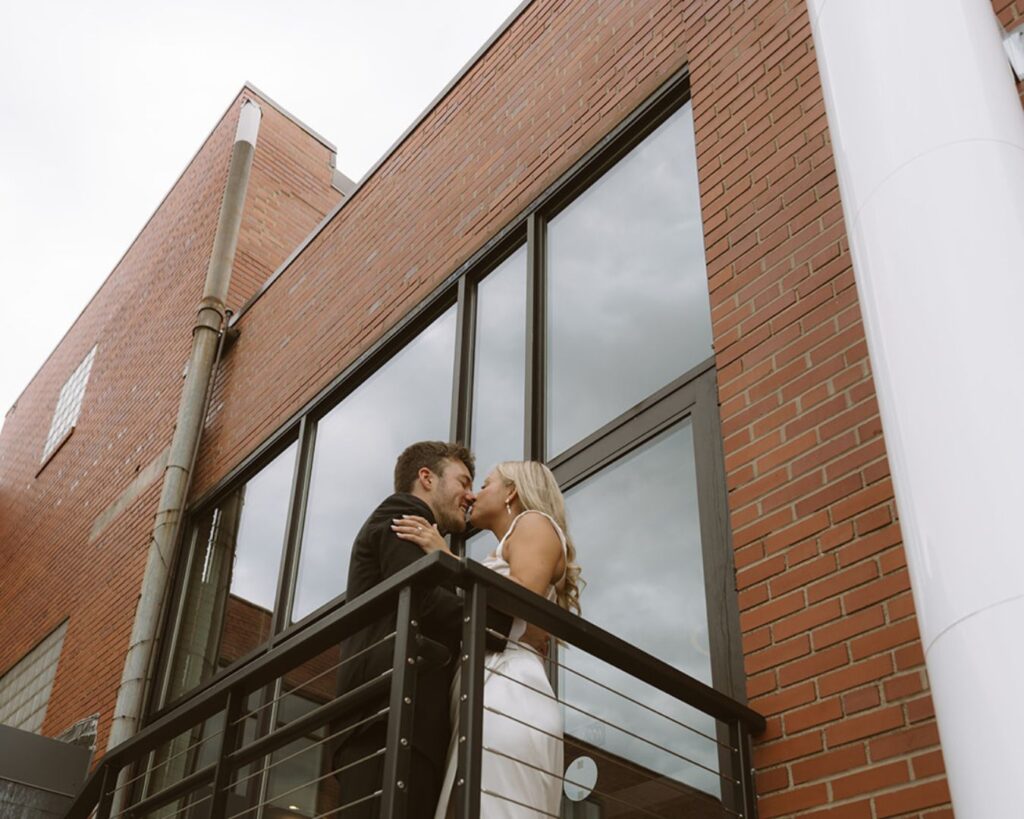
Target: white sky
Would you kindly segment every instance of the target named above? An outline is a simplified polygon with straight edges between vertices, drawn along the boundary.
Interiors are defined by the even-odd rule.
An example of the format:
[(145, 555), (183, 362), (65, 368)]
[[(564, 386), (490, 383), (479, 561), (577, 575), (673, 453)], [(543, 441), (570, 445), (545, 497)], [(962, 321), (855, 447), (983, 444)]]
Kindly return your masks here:
[(144, 2), (126, 0), (0, 2), (0, 209), (0, 421), (120, 258), (246, 80), (337, 146), (339, 169), (357, 182), (511, 13), (520, 0), (289, 0), (188, 0)]

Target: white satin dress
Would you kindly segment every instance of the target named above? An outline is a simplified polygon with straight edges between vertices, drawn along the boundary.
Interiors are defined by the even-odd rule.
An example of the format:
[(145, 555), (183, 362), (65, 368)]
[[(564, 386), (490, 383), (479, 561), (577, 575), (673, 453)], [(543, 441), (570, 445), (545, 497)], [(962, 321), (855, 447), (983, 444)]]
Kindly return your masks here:
[[(501, 652), (490, 652), (485, 659), (481, 815), (487, 819), (534, 819), (560, 816), (563, 767), (563, 718), (546, 675), (543, 658), (530, 649), (516, 644), (525, 633), (526, 623), (517, 617), (512, 624), (506, 649)], [(435, 819), (445, 819), (456, 776), (460, 676), (456, 672), (451, 695), (452, 737), (446, 760), (446, 771)], [(504, 555), (504, 546), (519, 520), (526, 514), (541, 514), (549, 520), (559, 536), (565, 554), (566, 542), (564, 533), (551, 517), (539, 511), (529, 510), (515, 517), (494, 552), (482, 564), (507, 577), (511, 571)], [(557, 598), (555, 585), (550, 585), (545, 596), (554, 603)]]

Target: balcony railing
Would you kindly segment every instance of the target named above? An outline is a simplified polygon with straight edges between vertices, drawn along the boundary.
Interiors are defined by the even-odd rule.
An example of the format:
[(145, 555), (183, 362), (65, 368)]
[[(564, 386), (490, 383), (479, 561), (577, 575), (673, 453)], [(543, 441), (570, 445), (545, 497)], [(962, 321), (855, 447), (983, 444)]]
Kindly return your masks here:
[[(352, 805), (337, 790), (328, 752), (310, 779), (295, 785), (293, 769), (274, 793), (266, 786), (267, 769), (283, 770), (298, 756), (319, 746), (330, 748), (332, 727), (373, 700), (388, 699), (386, 742), (373, 756), (383, 756), (383, 779), (363, 801), (376, 800), (378, 816), (395, 819), (406, 816), (411, 704), (416, 681), (416, 588), (445, 584), (463, 589), (465, 604), (460, 676), (458, 770), (453, 797), (459, 819), (475, 819), (481, 815), (481, 773), (485, 754), (504, 755), (482, 744), (485, 711), (497, 710), (484, 704), (485, 611), (490, 606), (534, 624), (556, 637), (561, 647), (547, 662), (567, 724), (587, 724), (586, 736), (565, 733), (566, 771), (547, 772), (564, 783), (563, 817), (646, 816), (756, 817), (750, 738), (764, 730), (765, 719), (751, 709), (582, 618), (573, 615), (473, 561), (437, 553), (424, 558), (186, 700), (103, 757), (67, 813), (68, 819), (110, 819), (113, 804), (119, 806), (117, 817), (252, 819), (289, 816), (344, 817)], [(334, 695), (332, 671), (352, 658), (324, 663), (343, 638), (386, 616), (395, 616), (392, 668), (382, 676), (341, 695)], [(307, 708), (287, 722), (259, 720), (259, 715), (305, 688), (321, 695), (302, 699)], [(310, 789), (318, 790), (314, 808), (302, 810), (291, 802)], [(283, 679), (287, 691), (265, 703), (256, 697)], [(576, 703), (565, 692), (585, 685), (592, 695)], [(586, 674), (571, 665), (569, 657), (587, 657)], [(246, 782), (264, 781), (245, 799)], [(616, 677), (598, 679), (595, 663)], [(523, 794), (487, 794), (514, 802)], [(691, 750), (694, 740), (707, 746), (698, 754)], [(619, 740), (604, 741), (610, 730)]]

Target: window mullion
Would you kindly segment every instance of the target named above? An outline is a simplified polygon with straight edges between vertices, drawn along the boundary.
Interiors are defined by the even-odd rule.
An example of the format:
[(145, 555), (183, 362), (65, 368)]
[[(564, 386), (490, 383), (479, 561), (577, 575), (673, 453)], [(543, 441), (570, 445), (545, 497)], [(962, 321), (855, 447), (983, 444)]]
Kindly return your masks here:
[(271, 634), (277, 635), (290, 625), (290, 614), (294, 598), (298, 564), (298, 556), (302, 538), (316, 436), (316, 423), (308, 413), (300, 421), (298, 436), (298, 448), (290, 495), (290, 500), (285, 531), (285, 541), (279, 568), (277, 594)]
[(527, 271), (526, 352), (524, 458), (543, 461), (545, 457), (545, 331), (546, 327), (545, 232), (545, 223), (540, 215), (534, 211), (527, 219)]

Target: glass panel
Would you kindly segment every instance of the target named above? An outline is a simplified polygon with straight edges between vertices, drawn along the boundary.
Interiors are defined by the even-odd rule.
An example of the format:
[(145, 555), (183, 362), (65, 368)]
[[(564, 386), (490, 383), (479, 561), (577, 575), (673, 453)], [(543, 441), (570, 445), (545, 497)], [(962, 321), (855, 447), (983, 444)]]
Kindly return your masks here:
[(477, 485), (497, 462), (522, 459), (524, 452), (525, 330), (526, 314), (526, 249), (522, 247), (480, 282), (477, 288), (477, 304), (472, 439), (477, 469)]
[(349, 550), (359, 528), (380, 501), (392, 493), (394, 461), (406, 446), (418, 440), (446, 440), (449, 434), (455, 331), (455, 309), (450, 309), (323, 418), (317, 425), (316, 442), (292, 620), (297, 621), (345, 591)]
[(167, 698), (172, 701), (214, 675), (220, 669), (245, 655), (269, 638), (293, 475), (296, 447), (294, 443), (251, 479), (203, 515), (192, 528), (190, 565)]
[(552, 221), (548, 225), (547, 382), (547, 455), (558, 454), (712, 354), (710, 316), (691, 106), (686, 104)]
[[(571, 524), (586, 585), (581, 598), (584, 617), (702, 681), (712, 683), (698, 510), (692, 426), (688, 418), (566, 494)], [(563, 669), (559, 683), (567, 702), (672, 750), (670, 754), (569, 708), (566, 712), (566, 730), (576, 738), (583, 749), (594, 749), (633, 766), (634, 771), (646, 771), (718, 797), (716, 721), (570, 647), (561, 651), (563, 664), (708, 735), (703, 738)]]

